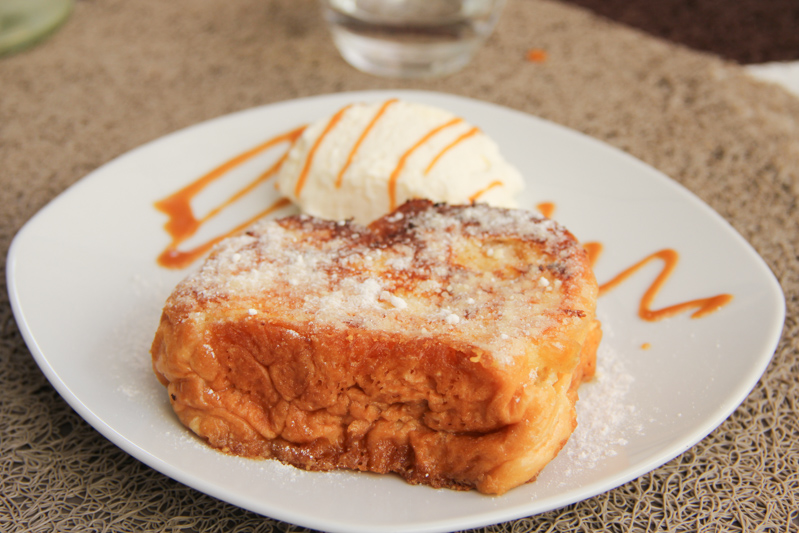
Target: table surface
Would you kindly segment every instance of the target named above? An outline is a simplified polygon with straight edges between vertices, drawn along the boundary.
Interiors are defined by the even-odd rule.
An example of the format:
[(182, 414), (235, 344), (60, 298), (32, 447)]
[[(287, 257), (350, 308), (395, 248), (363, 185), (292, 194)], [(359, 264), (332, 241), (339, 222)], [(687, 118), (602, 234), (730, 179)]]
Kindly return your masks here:
[[(784, 531), (799, 528), (799, 425), (796, 414), (799, 380), (799, 98), (780, 87), (755, 80), (740, 63), (799, 58), (794, 44), (785, 40), (783, 56), (765, 54), (765, 45), (748, 57), (688, 42), (625, 17), (621, 8), (597, 16), (595, 2), (562, 3), (542, 0), (510, 0), (495, 34), (466, 69), (443, 79), (412, 81), (383, 80), (352, 70), (335, 52), (314, 0), (171, 0), (79, 0), (69, 21), (47, 41), (25, 52), (0, 59), (0, 240), (3, 272), (10, 240), (26, 221), (64, 189), (104, 163), (144, 143), (184, 127), (231, 112), (298, 97), (350, 90), (408, 88), (447, 92), (502, 104), (568, 126), (623, 149), (686, 186), (725, 218), (761, 254), (782, 285), (787, 300), (787, 318), (781, 342), (768, 369), (746, 401), (712, 434), (669, 463), (619, 488), (565, 508), (488, 528), (484, 531), (666, 530), (673, 531)], [(0, 303), (0, 531), (302, 531), (214, 499), (165, 477), (122, 452), (76, 415), (43, 377), (20, 336), (4, 288)], [(719, 16), (699, 10), (693, 18), (682, 13), (672, 22), (689, 34), (688, 22)], [(527, 61), (530, 49), (546, 50), (546, 62)], [(683, 2), (690, 7), (713, 2)]]

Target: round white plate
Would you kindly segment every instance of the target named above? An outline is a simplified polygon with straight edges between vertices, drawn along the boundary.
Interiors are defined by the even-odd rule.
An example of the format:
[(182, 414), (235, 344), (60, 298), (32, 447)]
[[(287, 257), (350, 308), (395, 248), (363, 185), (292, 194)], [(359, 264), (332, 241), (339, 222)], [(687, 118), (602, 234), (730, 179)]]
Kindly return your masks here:
[[(573, 131), (505, 107), (449, 95), (408, 90), (327, 95), (270, 105), (225, 116), (164, 137), (111, 161), (71, 187), (30, 220), (14, 239), (8, 258), (8, 287), (16, 319), (33, 356), (51, 383), (78, 413), (116, 445), (157, 470), (203, 492), (258, 513), (311, 528), (336, 532), (433, 532), (470, 528), (528, 516), (587, 498), (627, 482), (680, 454), (712, 431), (745, 399), (773, 356), (784, 320), (784, 298), (775, 278), (755, 251), (714, 211), (669, 178), (625, 153)], [(499, 497), (408, 485), (396, 477), (346, 472), (309, 473), (271, 461), (256, 461), (227, 456), (206, 447), (180, 425), (151, 369), (149, 347), (166, 297), (186, 272), (159, 268), (155, 258), (170, 241), (162, 227), (166, 219), (152, 204), (222, 163), (275, 135), (330, 114), (350, 102), (384, 100), (393, 96), (446, 108), (486, 131), (528, 180), (521, 204), (532, 209), (540, 202), (555, 202), (555, 217), (583, 241), (600, 241), (605, 249), (595, 268), (600, 283), (658, 249), (673, 248), (681, 254), (677, 269), (657, 297), (655, 307), (722, 293), (733, 294), (733, 302), (707, 317), (692, 320), (687, 313), (652, 324), (637, 318), (638, 301), (661, 268), (655, 261), (598, 301), (605, 336), (600, 349), (598, 378), (582, 387), (578, 404), (579, 427), (563, 451), (535, 481)], [(199, 197), (195, 205), (200, 212), (267, 167), (280, 150), (253, 159)], [(241, 202), (203, 230), (199, 240), (234, 225), (268, 205), (277, 194), (271, 184)]]

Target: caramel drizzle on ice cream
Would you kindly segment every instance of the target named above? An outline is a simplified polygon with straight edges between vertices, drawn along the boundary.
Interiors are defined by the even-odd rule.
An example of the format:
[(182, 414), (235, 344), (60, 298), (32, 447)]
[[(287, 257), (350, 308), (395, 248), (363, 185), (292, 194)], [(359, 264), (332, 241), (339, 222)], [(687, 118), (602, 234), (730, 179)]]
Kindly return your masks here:
[(335, 114), (333, 116), (321, 134), (317, 139), (309, 151), (304, 165), (295, 187), (295, 196), (299, 197), (308, 175), (316, 151), (321, 143), (327, 135), (341, 119), (351, 105), (348, 105), (341, 109)]
[(456, 117), (447, 122), (436, 127), (431, 130), (411, 147), (401, 156), (397, 165), (389, 177), (388, 187), (389, 201), (389, 211), (394, 211), (397, 206), (396, 187), (399, 176), (407, 160), (414, 152), (437, 134), (447, 128), (463, 122), (463, 119)]
[[(440, 132), (450, 127), (465, 122), (461, 117), (455, 117), (447, 122), (433, 128), (401, 155), (395, 167), (388, 178), (387, 190), (389, 198), (389, 210), (393, 211), (398, 206), (397, 193), (397, 184), (407, 161), (413, 153), (434, 137)], [(295, 186), (294, 195), (299, 198), (306, 183), (313, 161), (315, 153), (323, 141), (339, 122), (352, 105), (348, 105), (340, 109), (330, 120), (322, 132), (309, 150), (299, 177)], [(347, 158), (338, 173), (334, 184), (336, 188), (341, 188), (345, 174), (351, 165), (362, 144), (379, 120), (392, 104), (396, 103), (399, 99), (389, 99), (383, 103), (361, 133), (349, 153)], [(430, 162), (423, 173), (427, 175), (440, 159), (450, 150), (468, 138), (480, 133), (480, 128), (472, 127), (443, 148)], [(473, 194), (470, 198), (473, 202), (491, 188), (504, 184), (498, 181), (492, 183), (487, 187)]]
[(488, 186), (478, 191), (469, 197), (469, 202), (473, 203), (477, 201), (482, 195), (491, 189), (503, 185), (503, 181), (496, 180), (491, 182)]
[(360, 146), (369, 133), (380, 118), (384, 114), (388, 107), (398, 101), (398, 99), (391, 99), (384, 102), (370, 122), (366, 127), (357, 141), (351, 150), (345, 163), (342, 167), (337, 177), (335, 184), (335, 188), (340, 188), (342, 183), (344, 174), (351, 164), (354, 157)]
[(441, 158), (441, 157), (451, 149), (464, 140), (480, 132), (479, 128), (474, 127), (469, 130), (461, 135), (448, 145), (441, 150), (433, 159), (425, 170), (424, 174), (427, 175), (433, 167)]

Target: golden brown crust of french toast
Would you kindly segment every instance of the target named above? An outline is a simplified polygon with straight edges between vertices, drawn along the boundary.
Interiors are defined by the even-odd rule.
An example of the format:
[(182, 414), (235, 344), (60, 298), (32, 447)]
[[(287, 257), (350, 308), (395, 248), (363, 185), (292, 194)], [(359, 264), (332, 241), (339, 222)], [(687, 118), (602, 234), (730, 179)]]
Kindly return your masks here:
[(242, 456), (274, 458), (310, 470), (348, 469), (397, 474), (414, 483), (499, 494), (533, 479), (564, 445), (576, 425), (574, 406), (579, 384), (592, 376), (601, 332), (595, 317), (596, 283), (584, 251), (571, 234), (556, 223), (526, 211), (492, 208), (484, 205), (448, 206), (415, 199), (367, 227), (300, 216), (263, 222), (220, 245), (198, 271), (179, 284), (167, 302), (152, 347), (153, 366), (180, 420), (213, 447)]

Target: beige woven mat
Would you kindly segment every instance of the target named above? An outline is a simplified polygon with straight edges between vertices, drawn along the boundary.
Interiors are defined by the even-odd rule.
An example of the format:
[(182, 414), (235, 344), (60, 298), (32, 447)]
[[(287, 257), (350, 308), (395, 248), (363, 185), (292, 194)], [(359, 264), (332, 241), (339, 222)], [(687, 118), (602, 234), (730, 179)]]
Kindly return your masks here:
[[(799, 354), (799, 101), (781, 90), (749, 80), (739, 68), (601, 20), (575, 8), (548, 1), (511, 0), (494, 37), (467, 70), (439, 81), (399, 83), (359, 74), (343, 63), (330, 44), (313, 0), (135, 0), (79, 0), (71, 20), (52, 39), (31, 51), (0, 60), (0, 243), (4, 258), (13, 234), (48, 201), (91, 170), (134, 147), (185, 126), (240, 109), (305, 95), (374, 88), (419, 88), (460, 94), (513, 107), (569, 126), (620, 147), (677, 179), (723, 215), (762, 255), (782, 283), (789, 309), (783, 339), (762, 381), (733, 416), (703, 441), (670, 463), (615, 490), (556, 511), (486, 529), (490, 531), (662, 530), (679, 531), (782, 531), (799, 529)], [(37, 369), (16, 327), (5, 290), (0, 295), (0, 531), (268, 531), (301, 530), (228, 505), (186, 487), (146, 467), (109, 443), (69, 408)], [(525, 52), (532, 47), (548, 51), (546, 63), (526, 62)]]

